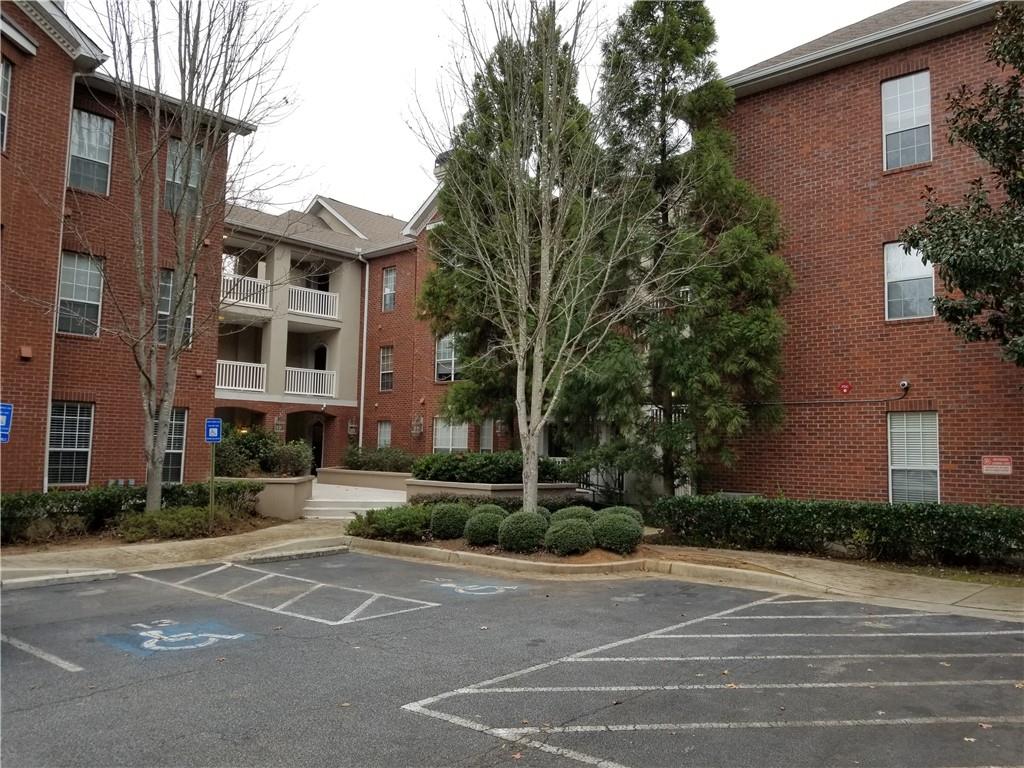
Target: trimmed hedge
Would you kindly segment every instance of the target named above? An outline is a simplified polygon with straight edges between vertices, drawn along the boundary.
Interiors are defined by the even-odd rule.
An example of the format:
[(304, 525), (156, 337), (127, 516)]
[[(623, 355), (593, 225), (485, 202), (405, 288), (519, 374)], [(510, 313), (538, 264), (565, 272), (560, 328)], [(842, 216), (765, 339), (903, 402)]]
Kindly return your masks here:
[(528, 553), (536, 551), (541, 548), (548, 526), (547, 519), (542, 515), (532, 512), (519, 511), (505, 518), (499, 526), (499, 545), (502, 549), (513, 552)]
[(558, 510), (552, 513), (550, 518), (552, 524), (562, 520), (577, 519), (585, 521), (589, 523), (595, 519), (595, 512), (588, 507), (582, 506), (573, 506)]
[[(412, 497), (411, 502), (420, 505), (432, 505), (443, 503), (463, 502), (471, 505), (479, 505), (483, 497), (463, 494), (420, 494)], [(553, 497), (543, 496), (542, 501), (546, 509), (553, 511), (572, 506), (591, 506), (591, 503), (572, 494), (567, 494)], [(502, 508), (508, 514), (521, 510), (523, 505), (522, 495), (506, 497), (488, 498), (486, 502)]]
[(441, 540), (462, 538), (467, 521), (474, 515), (474, 510), (467, 505), (456, 503), (434, 505), (431, 509), (430, 528), (432, 538)]
[(473, 513), (474, 515), (486, 513), (495, 514), (502, 518), (508, 516), (513, 510), (506, 509), (496, 504), (486, 503), (473, 506)]
[(544, 541), (545, 548), (554, 554), (561, 556), (586, 553), (595, 547), (595, 536), (590, 523), (586, 519), (572, 518), (566, 518), (561, 520), (553, 522), (546, 533)]
[(369, 510), (363, 515), (357, 514), (347, 527), (346, 532), (353, 536), (402, 542), (421, 541), (427, 537), (431, 522), (431, 509), (416, 505), (406, 505), (398, 507)]
[(643, 526), (632, 517), (624, 514), (608, 514), (598, 516), (592, 527), (597, 546), (603, 549), (621, 554), (627, 554), (635, 551), (643, 537)]
[(953, 564), (1008, 563), (1024, 556), (1024, 508), (931, 503), (919, 504), (895, 504), (841, 501), (805, 501), (752, 497), (698, 496), (663, 499), (654, 505), (651, 518), (684, 543), (709, 547), (792, 551), (823, 554), (839, 545), (849, 556), (875, 560)]
[(464, 529), (464, 534), (467, 544), (474, 546), (490, 546), (498, 543), (499, 533), (499, 528), (505, 516), (501, 514), (486, 511), (482, 512), (476, 511), (467, 522)]
[(362, 449), (357, 446), (352, 446), (347, 451), (345, 456), (344, 465), (347, 469), (370, 471), (405, 472), (410, 472), (415, 459), (413, 455), (396, 447), (392, 447), (373, 449)]
[[(49, 530), (51, 536), (57, 533), (68, 535), (99, 532), (113, 527), (120, 517), (127, 514), (140, 513), (144, 510), (146, 491), (143, 486), (107, 486), (75, 491), (59, 491), (6, 494), (0, 497), (0, 539), (4, 544), (29, 539), (50, 538), (39, 533)], [(263, 488), (262, 483), (246, 480), (216, 481), (216, 502), (232, 515), (244, 516), (255, 513), (257, 496)], [(167, 484), (163, 486), (162, 504), (164, 508), (208, 506), (209, 483)]]
[(223, 508), (215, 507), (212, 518), (208, 507), (190, 507), (165, 508), (158, 511), (124, 515), (118, 526), (118, 534), (127, 542), (135, 542), (147, 539), (189, 539), (202, 537), (225, 527), (233, 516)]
[(625, 506), (613, 506), (599, 510), (596, 515), (600, 516), (610, 514), (623, 514), (633, 518), (634, 519), (643, 526), (644, 521), (642, 514), (637, 510), (631, 507)]
[[(522, 482), (522, 454), (516, 450), (492, 453), (469, 453), (429, 454), (416, 459), (412, 466), (412, 474), (415, 479), (451, 482), (486, 483), (493, 484)], [(562, 476), (561, 466), (547, 458), (542, 457), (539, 462), (539, 482), (558, 482)]]

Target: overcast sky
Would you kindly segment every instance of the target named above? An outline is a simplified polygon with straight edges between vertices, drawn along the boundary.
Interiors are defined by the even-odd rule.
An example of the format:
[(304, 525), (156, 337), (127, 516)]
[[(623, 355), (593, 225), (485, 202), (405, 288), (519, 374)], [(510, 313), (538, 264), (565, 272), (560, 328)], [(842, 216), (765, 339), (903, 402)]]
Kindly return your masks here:
[[(417, 119), (416, 98), (430, 101), (450, 59), (457, 30), (452, 20), (459, 16), (460, 0), (320, 0), (310, 5), (290, 54), (285, 79), (292, 91), (293, 110), (278, 124), (260, 127), (255, 138), (262, 161), (286, 168), (285, 175), (295, 181), (273, 192), (275, 208), (301, 207), (316, 193), (408, 220), (433, 188), (433, 157), (409, 125)], [(721, 74), (731, 73), (896, 4), (899, 0), (848, 0), (844, 3), (819, 0), (708, 0), (719, 37), (717, 58)], [(596, 0), (596, 10), (601, 21), (611, 23), (626, 4), (623, 0)], [(89, 0), (73, 0), (67, 4), (72, 16), (88, 27)], [(467, 0), (474, 11), (476, 0)]]

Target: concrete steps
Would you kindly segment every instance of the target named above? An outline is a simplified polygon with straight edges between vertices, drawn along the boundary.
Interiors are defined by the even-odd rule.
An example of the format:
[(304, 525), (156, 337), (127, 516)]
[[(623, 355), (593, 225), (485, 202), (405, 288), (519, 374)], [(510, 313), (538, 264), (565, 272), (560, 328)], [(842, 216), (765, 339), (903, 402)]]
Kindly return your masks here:
[(370, 509), (399, 506), (405, 502), (394, 500), (380, 500), (336, 499), (314, 499), (309, 500), (304, 507), (303, 516), (308, 519), (328, 519), (349, 520), (354, 519), (356, 513), (363, 513)]

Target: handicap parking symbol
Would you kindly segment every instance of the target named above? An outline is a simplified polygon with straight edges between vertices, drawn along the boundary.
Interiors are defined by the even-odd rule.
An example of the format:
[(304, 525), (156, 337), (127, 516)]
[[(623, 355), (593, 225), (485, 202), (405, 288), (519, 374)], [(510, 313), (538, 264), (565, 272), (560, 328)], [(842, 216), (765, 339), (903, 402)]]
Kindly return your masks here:
[(147, 657), (160, 652), (187, 651), (205, 648), (227, 641), (238, 640), (245, 637), (244, 633), (237, 632), (216, 622), (207, 622), (183, 624), (172, 620), (163, 619), (152, 622), (132, 624), (132, 628), (140, 631), (134, 633), (100, 636), (100, 640), (112, 646), (139, 656)]
[(455, 593), (460, 594), (479, 596), (502, 594), (508, 591), (518, 590), (518, 586), (510, 585), (478, 584), (458, 584), (442, 577), (439, 577), (433, 580), (421, 579), (422, 582), (450, 589)]

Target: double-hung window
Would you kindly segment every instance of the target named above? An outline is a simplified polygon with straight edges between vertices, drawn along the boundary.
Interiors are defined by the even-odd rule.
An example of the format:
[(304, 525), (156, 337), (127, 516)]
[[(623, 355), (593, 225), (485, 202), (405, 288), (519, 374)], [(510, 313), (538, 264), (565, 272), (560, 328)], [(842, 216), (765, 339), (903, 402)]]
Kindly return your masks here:
[(168, 142), (165, 189), (165, 207), (172, 211), (180, 211), (189, 215), (194, 214), (197, 208), (199, 182), (202, 164), (202, 147), (192, 147), (191, 155), (186, 153), (184, 144), (181, 140), (173, 138)]
[(387, 312), (394, 311), (396, 304), (396, 290), (397, 268), (393, 266), (383, 269), (382, 276), (382, 311)]
[(181, 408), (173, 408), (170, 414), (165, 450), (162, 474), (162, 483), (181, 483), (183, 478), (187, 421), (187, 409)]
[(98, 262), (89, 256), (75, 253), (62, 253), (57, 328), (57, 332), (91, 336), (98, 336), (102, 291), (102, 274)]
[(450, 333), (437, 340), (435, 351), (435, 380), (439, 382), (455, 381), (461, 378), (459, 363), (456, 353), (455, 335)]
[(479, 449), (480, 453), (493, 453), (494, 428), (494, 418), (486, 418), (482, 423), (480, 428)]
[(393, 364), (394, 352), (393, 346), (384, 346), (380, 348), (380, 391), (385, 392), (393, 390), (394, 378)]
[(5, 57), (0, 62), (0, 151), (5, 151), (7, 139), (10, 107), (10, 97), (11, 83), (13, 75), (13, 65)]
[(73, 113), (72, 121), (71, 154), (68, 175), (68, 186), (76, 189), (103, 195), (108, 195), (112, 146), (113, 120), (89, 112), (75, 109)]
[(89, 466), (93, 426), (93, 405), (89, 403), (54, 401), (51, 405), (47, 476), (49, 485), (83, 485), (88, 483)]
[(884, 170), (890, 170), (931, 160), (930, 78), (928, 70), (883, 82), (881, 87), (884, 146)]
[[(176, 296), (174, 292), (174, 270), (160, 269), (159, 298), (157, 309), (157, 331), (159, 343), (166, 344), (170, 338), (171, 320), (173, 305)], [(184, 288), (180, 288), (177, 297), (181, 296), (183, 291), (188, 293), (188, 303), (185, 313), (184, 325), (182, 339), (182, 346), (190, 346), (192, 330), (194, 307), (194, 285)]]
[(890, 412), (888, 416), (890, 484), (890, 501), (894, 503), (917, 502), (937, 502), (939, 498), (939, 460), (937, 412)]
[(385, 448), (390, 447), (391, 443), (392, 426), (391, 421), (378, 421), (377, 426), (377, 448)]
[(453, 453), (466, 452), (468, 448), (468, 423), (450, 424), (445, 420), (440, 418), (435, 418), (433, 426), (433, 453)]
[(890, 320), (929, 317), (935, 313), (932, 299), (934, 295), (934, 271), (931, 263), (923, 262), (919, 252), (912, 249), (908, 255), (901, 243), (886, 243), (884, 249), (886, 296), (886, 319)]

